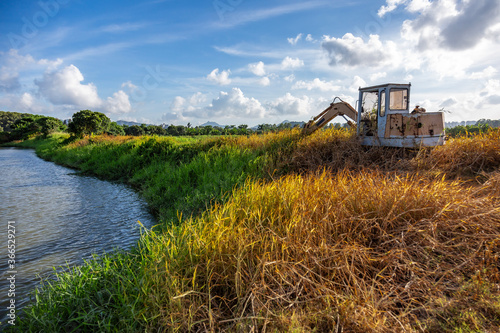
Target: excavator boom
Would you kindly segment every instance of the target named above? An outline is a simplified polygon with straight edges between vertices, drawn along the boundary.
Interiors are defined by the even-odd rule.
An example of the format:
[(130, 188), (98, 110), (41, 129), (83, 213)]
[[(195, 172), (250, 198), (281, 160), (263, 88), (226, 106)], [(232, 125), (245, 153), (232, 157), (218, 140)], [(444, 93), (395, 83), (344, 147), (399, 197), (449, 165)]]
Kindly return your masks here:
[[(304, 126), (303, 131), (304, 134), (308, 135), (323, 127), (330, 121), (337, 116), (346, 116), (356, 122), (358, 114), (356, 110), (348, 103), (343, 101), (337, 97), (330, 105), (330, 106), (318, 115), (311, 120)], [(339, 102), (335, 102), (338, 98)]]

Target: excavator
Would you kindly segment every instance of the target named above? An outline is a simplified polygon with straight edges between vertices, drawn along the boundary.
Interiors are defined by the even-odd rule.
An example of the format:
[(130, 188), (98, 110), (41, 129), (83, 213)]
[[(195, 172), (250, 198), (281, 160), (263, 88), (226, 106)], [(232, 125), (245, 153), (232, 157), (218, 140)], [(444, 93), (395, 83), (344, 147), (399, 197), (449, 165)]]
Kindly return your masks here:
[(359, 98), (357, 102), (357, 110), (348, 103), (337, 97), (333, 101), (324, 111), (304, 125), (302, 132), (308, 135), (323, 127), (335, 117), (342, 116), (351, 126), (356, 128), (356, 132), (363, 146), (383, 146), (416, 148), (443, 145), (445, 141), (444, 112), (429, 112), (417, 105), (411, 112), (409, 100), (411, 84), (400, 84), (390, 83), (381, 85), (359, 88)]

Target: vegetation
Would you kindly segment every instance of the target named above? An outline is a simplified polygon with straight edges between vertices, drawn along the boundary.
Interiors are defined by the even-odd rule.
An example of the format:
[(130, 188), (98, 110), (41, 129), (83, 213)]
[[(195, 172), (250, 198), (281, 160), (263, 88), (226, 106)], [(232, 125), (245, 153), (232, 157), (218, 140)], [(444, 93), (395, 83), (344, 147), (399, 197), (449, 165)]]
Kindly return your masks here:
[(14, 112), (4, 112), (0, 111), (0, 143), (4, 143), (15, 140), (20, 140), (41, 134), (47, 136), (52, 133), (65, 130), (66, 128), (61, 120), (51, 117), (37, 115), (16, 113)]
[(105, 114), (98, 112), (94, 112), (90, 110), (82, 110), (74, 114), (68, 128), (69, 132), (73, 134), (78, 137), (82, 137), (86, 135), (92, 136), (92, 134), (101, 134), (107, 131), (110, 125), (110, 120)]
[(451, 140), (444, 146), (429, 150), (413, 151), (401, 149), (361, 147), (351, 131), (328, 129), (303, 138), (297, 130), (238, 137), (130, 137), (101, 135), (79, 140), (69, 140), (67, 135), (52, 135), (45, 139), (31, 139), (20, 144), (35, 147), (39, 155), (104, 178), (125, 181), (139, 189), (163, 224), (151, 230), (145, 230), (140, 243), (131, 252), (105, 255), (57, 276), (58, 281), (47, 281), (35, 295), (35, 302), (25, 310), (20, 329), (27, 332), (56, 331), (92, 332), (97, 331), (242, 331), (391, 332), (395, 331), (460, 332), (496, 331), (500, 326), (500, 199), (500, 130)]

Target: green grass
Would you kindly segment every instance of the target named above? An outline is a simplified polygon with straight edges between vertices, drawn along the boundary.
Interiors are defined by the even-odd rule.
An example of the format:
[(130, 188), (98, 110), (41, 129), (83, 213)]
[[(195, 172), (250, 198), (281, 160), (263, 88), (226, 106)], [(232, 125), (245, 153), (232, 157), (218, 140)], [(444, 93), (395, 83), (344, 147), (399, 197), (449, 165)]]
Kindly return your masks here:
[(57, 276), (58, 282), (49, 282), (35, 294), (36, 302), (27, 308), (20, 322), (22, 331), (31, 332), (124, 332), (217, 331), (326, 332), (338, 330), (356, 332), (419, 331), (428, 332), (471, 332), (496, 331), (500, 326), (500, 271), (498, 265), (500, 249), (500, 136), (492, 133), (478, 137), (452, 140), (446, 146), (423, 152), (361, 147), (350, 132), (329, 130), (304, 138), (296, 131), (260, 136), (198, 139), (186, 138), (162, 138), (100, 137), (72, 142), (59, 135), (43, 140), (31, 140), (20, 145), (35, 147), (41, 156), (104, 178), (128, 183), (140, 191), (162, 223), (152, 230), (146, 230), (138, 245), (129, 253), (108, 254)]

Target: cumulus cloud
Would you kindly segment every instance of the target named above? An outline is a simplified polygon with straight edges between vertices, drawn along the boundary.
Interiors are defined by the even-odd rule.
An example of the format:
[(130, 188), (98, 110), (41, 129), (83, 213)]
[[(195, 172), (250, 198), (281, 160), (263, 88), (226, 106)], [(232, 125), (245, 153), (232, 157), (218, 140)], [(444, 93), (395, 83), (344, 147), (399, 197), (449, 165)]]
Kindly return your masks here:
[(484, 40), (492, 37), (491, 31), (500, 19), (500, 1), (484, 0), (465, 1), (457, 0), (438, 0), (431, 2), (416, 2), (421, 5), (415, 5), (411, 6), (413, 2), (407, 5), (407, 9), (417, 11), (421, 14), (415, 19), (405, 21), (402, 28), (402, 36), (406, 39), (416, 43), (421, 50), (437, 48), (442, 48), (457, 51), (469, 49), (474, 47)]
[(207, 79), (220, 85), (229, 85), (232, 81), (229, 77), (229, 76), (231, 72), (230, 70), (223, 70), (223, 71), (219, 73), (219, 68), (215, 68), (207, 77)]
[(176, 96), (172, 102), (170, 106), (170, 109), (174, 112), (176, 113), (181, 112), (185, 109), (186, 103), (187, 102), (186, 99), (180, 96)]
[(19, 54), (18, 50), (12, 49), (7, 52), (0, 52), (0, 92), (13, 92), (19, 90), (21, 87), (21, 83), (19, 77), (20, 73), (29, 70), (36, 68), (41, 68), (50, 70), (54, 69), (62, 63), (61, 58), (54, 61), (43, 59), (37, 61), (29, 54), (25, 55)]
[(480, 72), (473, 72), (470, 76), (471, 79), (484, 79), (493, 77), (498, 71), (497, 70), (497, 69), (491, 66), (489, 66)]
[(301, 97), (303, 98), (296, 97), (290, 94), (291, 93), (286, 93), (285, 96), (278, 98), (274, 101), (266, 105), (269, 110), (269, 115), (304, 115), (308, 114), (311, 110), (311, 99), (306, 96)]
[(292, 58), (288, 56), (284, 58), (281, 64), (281, 68), (284, 70), (290, 69), (294, 69), (299, 68), (304, 66), (304, 61), (298, 58)]
[(288, 42), (292, 45), (296, 45), (301, 38), (302, 38), (303, 34), (301, 33), (299, 34), (294, 38), (287, 38)]
[(200, 92), (198, 92), (194, 94), (188, 99), (190, 105), (194, 107), (198, 107), (200, 105), (208, 101), (207, 97), (208, 96)]
[(124, 91), (120, 90), (120, 91), (114, 93), (112, 97), (108, 97), (106, 101), (103, 102), (101, 107), (106, 111), (113, 114), (120, 114), (127, 113), (132, 111), (132, 107), (130, 102), (129, 97)]
[(293, 85), (292, 89), (306, 89), (310, 91), (310, 90), (317, 89), (324, 92), (329, 91), (337, 91), (341, 89), (341, 86), (333, 84), (335, 83), (331, 81), (325, 81), (318, 79), (320, 78), (315, 78), (314, 80), (310, 81), (298, 81)]
[(35, 83), (41, 95), (50, 102), (56, 105), (70, 105), (85, 108), (101, 109), (105, 112), (117, 114), (131, 112), (132, 110), (128, 95), (122, 90), (115, 93), (110, 97), (103, 101), (98, 95), (97, 88), (93, 83), (83, 84), (84, 76), (76, 66), (70, 65), (58, 71), (50, 72), (46, 72), (40, 80), (35, 80)]
[(264, 63), (261, 61), (257, 63), (255, 63), (249, 64), (248, 67), (249, 71), (258, 76), (262, 76), (266, 75), (266, 72)]
[(197, 92), (190, 97), (186, 98), (180, 96), (176, 96), (172, 102), (170, 106), (170, 110), (177, 115), (176, 118), (177, 120), (184, 112), (188, 113), (192, 112), (193, 113), (197, 111), (201, 110), (203, 104), (205, 104), (208, 100), (206, 95), (200, 92)]
[(352, 92), (356, 92), (358, 91), (360, 87), (366, 87), (367, 85), (366, 81), (361, 78), (362, 77), (356, 76), (355, 76), (351, 82), (349, 89)]
[(387, 5), (382, 6), (379, 10), (378, 13), (379, 16), (382, 17), (388, 13), (394, 11), (400, 4), (405, 3), (408, 1), (406, 0), (387, 0)]
[(212, 103), (204, 109), (209, 117), (235, 117), (256, 118), (260, 118), (265, 114), (265, 109), (257, 99), (246, 97), (239, 88), (234, 88), (228, 92), (221, 91), (216, 99), (213, 99)]
[(269, 86), (271, 83), (270, 79), (268, 78), (270, 77), (264, 77), (259, 80), (259, 84), (262, 86)]
[(70, 65), (59, 71), (45, 73), (41, 80), (36, 80), (35, 83), (38, 87), (41, 94), (48, 99), (51, 103), (59, 105), (73, 105), (86, 106), (90, 108), (99, 107), (102, 103), (98, 95), (96, 86), (93, 83), (85, 84), (80, 83), (84, 80), (84, 76), (76, 66)]
[(378, 35), (370, 35), (369, 40), (365, 43), (361, 37), (357, 37), (350, 33), (347, 33), (341, 38), (325, 36), (322, 45), (322, 49), (328, 53), (331, 66), (339, 65), (354, 66), (363, 65), (372, 67), (376, 67), (397, 59), (397, 48), (394, 42), (390, 41), (382, 43)]

